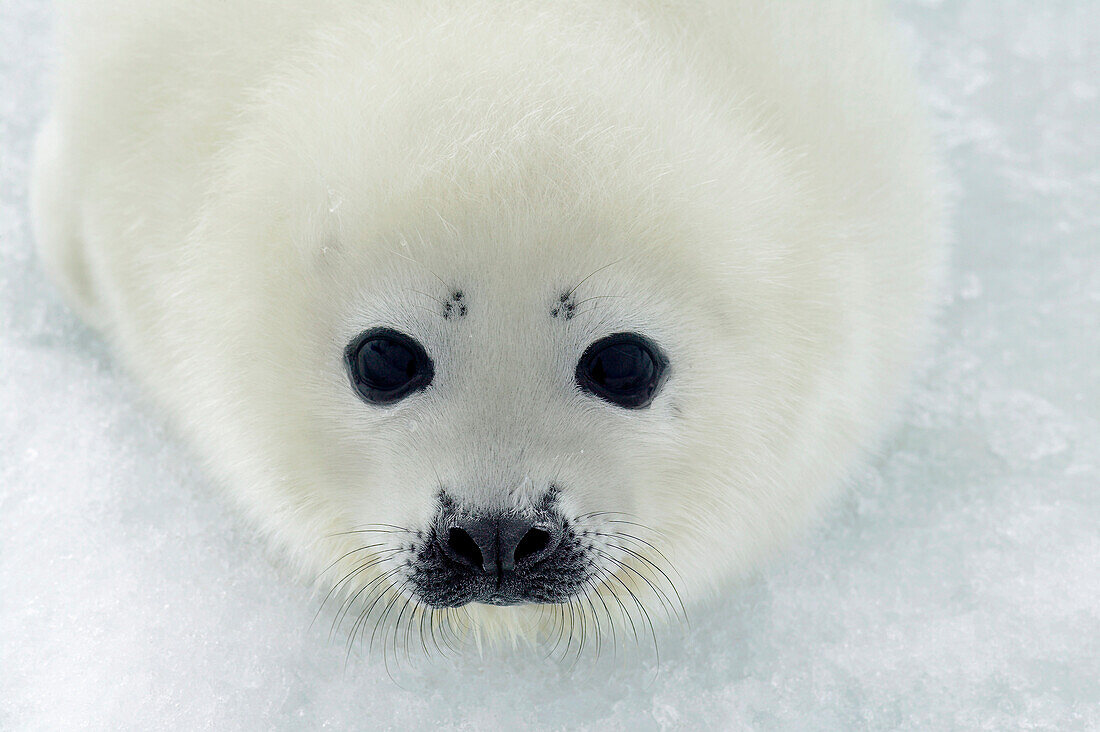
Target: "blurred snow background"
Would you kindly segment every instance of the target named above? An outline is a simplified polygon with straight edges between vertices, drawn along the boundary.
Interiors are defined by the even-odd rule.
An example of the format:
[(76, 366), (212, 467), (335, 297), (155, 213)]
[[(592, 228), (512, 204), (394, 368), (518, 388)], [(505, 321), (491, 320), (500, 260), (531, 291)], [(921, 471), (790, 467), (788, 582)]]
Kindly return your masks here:
[(345, 663), (343, 643), (328, 641), (326, 622), (310, 627), (317, 600), (286, 578), (216, 493), (99, 341), (61, 303), (36, 262), (27, 221), (25, 184), (32, 134), (45, 113), (52, 50), (50, 10), (41, 0), (3, 0), (0, 20), (0, 729), (582, 728), (587, 729), (1100, 729), (1100, 4), (1087, 0), (897, 0), (903, 41), (913, 49), (954, 183), (955, 261), (940, 350), (929, 361), (902, 428), (812, 533), (721, 601), (694, 611), (690, 630), (662, 632), (659, 674), (652, 653), (622, 650), (613, 664), (554, 664), (528, 652), (421, 662), (388, 675), (377, 661)]

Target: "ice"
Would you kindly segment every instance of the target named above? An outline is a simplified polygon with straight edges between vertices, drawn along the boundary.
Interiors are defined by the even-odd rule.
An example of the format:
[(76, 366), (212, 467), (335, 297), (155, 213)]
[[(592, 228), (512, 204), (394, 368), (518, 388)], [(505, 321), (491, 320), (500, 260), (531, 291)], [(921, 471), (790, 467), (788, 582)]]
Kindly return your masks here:
[(690, 628), (660, 632), (660, 667), (651, 651), (618, 649), (614, 661), (555, 663), (525, 649), (405, 663), (387, 672), (380, 660), (349, 660), (322, 620), (310, 626), (318, 600), (287, 576), (220, 497), (99, 341), (63, 307), (35, 260), (27, 222), (25, 181), (32, 133), (46, 111), (51, 16), (46, 2), (8, 0), (0, 5), (0, 644), (0, 729), (576, 728), (581, 729), (1100, 729), (1100, 104), (1100, 5), (1089, 2), (1010, 0), (902, 0), (894, 4), (904, 40), (916, 58), (952, 182), (956, 249), (939, 350), (927, 362), (902, 425), (821, 523), (759, 573), (691, 613)]

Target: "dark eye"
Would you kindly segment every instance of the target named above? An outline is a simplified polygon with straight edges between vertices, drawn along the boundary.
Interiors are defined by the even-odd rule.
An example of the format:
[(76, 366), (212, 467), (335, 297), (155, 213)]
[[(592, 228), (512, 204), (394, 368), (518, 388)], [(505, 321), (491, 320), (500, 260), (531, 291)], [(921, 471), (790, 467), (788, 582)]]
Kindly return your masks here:
[(577, 365), (576, 380), (581, 389), (589, 392), (600, 398), (622, 407), (636, 409), (648, 406), (662, 384), (667, 373), (668, 361), (658, 347), (650, 340), (636, 333), (618, 333), (593, 342), (585, 351)]
[(399, 400), (413, 392), (425, 388), (431, 381), (434, 375), (434, 366), (421, 344), (409, 336), (388, 328), (379, 328), (365, 332), (352, 341), (345, 350), (345, 360), (353, 387), (366, 402), (374, 404), (388, 404)]

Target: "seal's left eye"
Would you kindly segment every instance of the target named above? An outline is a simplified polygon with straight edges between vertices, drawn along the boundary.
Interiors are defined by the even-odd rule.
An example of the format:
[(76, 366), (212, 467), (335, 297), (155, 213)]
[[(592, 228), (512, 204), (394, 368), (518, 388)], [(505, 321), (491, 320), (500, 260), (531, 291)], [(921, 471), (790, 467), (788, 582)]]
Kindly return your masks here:
[(594, 342), (584, 352), (577, 365), (575, 378), (581, 389), (618, 406), (630, 409), (639, 409), (649, 405), (665, 380), (667, 373), (668, 361), (657, 345), (641, 334), (624, 332), (611, 335)]
[(434, 375), (433, 363), (421, 345), (412, 337), (389, 328), (379, 328), (365, 332), (353, 340), (345, 350), (345, 361), (353, 387), (364, 401), (373, 404), (386, 404), (393, 403), (429, 385)]

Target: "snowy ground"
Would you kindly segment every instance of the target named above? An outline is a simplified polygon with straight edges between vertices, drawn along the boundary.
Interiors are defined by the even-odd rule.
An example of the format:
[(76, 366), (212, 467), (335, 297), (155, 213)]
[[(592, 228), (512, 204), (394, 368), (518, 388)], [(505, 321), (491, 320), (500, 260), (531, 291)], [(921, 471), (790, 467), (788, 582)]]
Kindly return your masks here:
[(652, 653), (627, 652), (596, 670), (552, 664), (528, 652), (425, 662), (387, 675), (376, 662), (345, 662), (343, 645), (328, 641), (325, 623), (310, 627), (317, 601), (286, 577), (224, 504), (98, 340), (60, 302), (36, 263), (27, 222), (25, 182), (31, 134), (46, 110), (50, 17), (44, 1), (4, 0), (0, 19), (0, 729), (445, 728), (1100, 729), (1100, 4), (1087, 0), (904, 0), (895, 3), (906, 43), (914, 48), (954, 182), (956, 255), (940, 350), (930, 361), (901, 430), (820, 525), (755, 578), (733, 589), (726, 601), (694, 611), (690, 630), (662, 634), (659, 674)]

